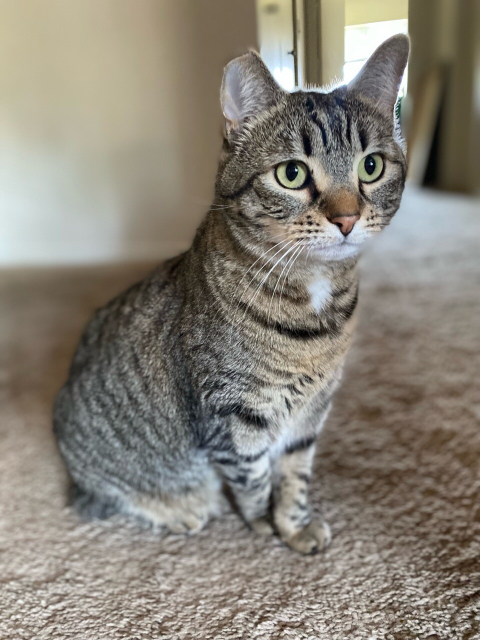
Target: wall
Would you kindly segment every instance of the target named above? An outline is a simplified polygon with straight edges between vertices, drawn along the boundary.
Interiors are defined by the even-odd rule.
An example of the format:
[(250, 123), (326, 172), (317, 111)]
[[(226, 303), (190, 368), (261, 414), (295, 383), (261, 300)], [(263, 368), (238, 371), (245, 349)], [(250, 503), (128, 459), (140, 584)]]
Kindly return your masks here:
[(335, 81), (341, 80), (343, 76), (344, 52), (345, 5), (343, 0), (321, 0), (320, 6), (321, 12), (320, 20), (321, 28), (321, 38), (322, 84), (329, 83)]
[(221, 116), (218, 98), (223, 64), (256, 43), (255, 0), (54, 0), (1, 0), (0, 15), (0, 264), (51, 263), (160, 258), (186, 247), (211, 199), (216, 163), (221, 142)]
[(412, 47), (410, 61), (409, 86), (414, 112), (416, 104), (421, 104), (422, 92), (429, 72), (437, 66), (444, 71), (446, 82), (439, 129), (439, 141), (434, 160), (436, 171), (435, 186), (449, 190), (470, 193), (480, 192), (480, 101), (478, 94), (480, 71), (480, 0), (424, 0), (420, 3), (416, 0), (410, 0), (409, 25)]
[(345, 0), (345, 23), (347, 26), (377, 22), (404, 19), (408, 18), (408, 0)]
[(442, 117), (442, 127), (440, 147), (439, 185), (449, 190), (475, 193), (480, 191), (480, 110), (476, 95), (476, 87), (480, 73), (479, 57), (480, 27), (480, 0), (464, 0), (457, 8), (456, 22), (452, 24), (456, 39), (456, 47), (449, 66), (447, 92)]

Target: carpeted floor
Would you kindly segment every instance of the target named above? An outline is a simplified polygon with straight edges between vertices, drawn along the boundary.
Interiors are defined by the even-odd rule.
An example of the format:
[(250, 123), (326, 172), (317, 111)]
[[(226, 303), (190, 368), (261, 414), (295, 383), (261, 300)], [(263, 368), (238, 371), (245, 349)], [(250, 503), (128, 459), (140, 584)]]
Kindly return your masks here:
[(480, 204), (440, 195), (411, 192), (405, 195), (404, 205), (391, 228), (371, 247), (364, 259), (359, 328), (342, 387), (320, 442), (311, 500), (332, 525), (333, 543), (324, 554), (302, 558), (275, 541), (254, 537), (234, 514), (213, 523), (195, 538), (162, 538), (120, 520), (82, 524), (66, 505), (66, 478), (52, 438), (50, 416), (53, 396), (62, 382), (80, 330), (92, 310), (147, 271), (145, 266), (2, 272), (0, 284), (0, 639), (165, 640), (195, 639), (250, 640), (270, 639), (329, 640), (479, 640), (480, 630)]

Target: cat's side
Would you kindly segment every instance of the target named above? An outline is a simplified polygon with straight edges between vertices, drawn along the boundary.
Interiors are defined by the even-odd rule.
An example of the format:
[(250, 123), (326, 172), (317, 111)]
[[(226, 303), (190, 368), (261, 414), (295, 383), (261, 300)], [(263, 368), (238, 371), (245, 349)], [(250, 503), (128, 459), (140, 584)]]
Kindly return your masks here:
[(188, 252), (161, 265), (155, 272), (99, 310), (88, 325), (76, 353), (69, 376), (55, 403), (54, 424), (60, 450), (73, 480), (76, 506), (86, 515), (105, 516), (117, 512), (135, 515), (175, 532), (195, 532), (222, 509), (222, 484), (227, 484), (245, 521), (263, 535), (277, 532), (288, 545), (305, 554), (321, 549), (329, 539), (328, 527), (311, 517), (307, 494), (317, 436), (328, 412), (350, 339), (358, 291), (356, 265), (360, 244), (387, 225), (399, 206), (407, 167), (394, 122), (394, 104), (408, 55), (408, 38), (398, 35), (382, 45), (351, 84), (327, 93), (313, 91), (288, 94), (279, 88), (258, 56), (252, 52), (231, 62), (226, 68), (221, 93), (227, 131), (217, 178), (215, 199)]

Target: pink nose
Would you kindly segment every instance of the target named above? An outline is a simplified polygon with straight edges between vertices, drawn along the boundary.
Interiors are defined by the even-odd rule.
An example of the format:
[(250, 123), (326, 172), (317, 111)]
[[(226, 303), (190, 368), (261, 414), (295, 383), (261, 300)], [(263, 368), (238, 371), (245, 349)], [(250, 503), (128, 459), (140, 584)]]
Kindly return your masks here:
[(356, 222), (361, 216), (357, 214), (350, 214), (348, 215), (342, 215), (334, 217), (331, 220), (332, 224), (335, 224), (340, 230), (344, 236), (347, 236), (352, 230)]

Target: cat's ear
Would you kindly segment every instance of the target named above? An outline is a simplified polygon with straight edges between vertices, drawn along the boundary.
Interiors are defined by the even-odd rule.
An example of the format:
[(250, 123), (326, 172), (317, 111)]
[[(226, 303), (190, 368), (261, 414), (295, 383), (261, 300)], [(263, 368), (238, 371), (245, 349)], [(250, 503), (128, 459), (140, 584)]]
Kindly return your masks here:
[(223, 113), (226, 120), (227, 132), (240, 126), (249, 117), (256, 115), (274, 105), (280, 100), (284, 92), (277, 84), (258, 54), (250, 52), (233, 60), (225, 67), (221, 89), (221, 104)]
[(409, 51), (409, 37), (399, 34), (388, 39), (380, 45), (368, 60), (358, 74), (348, 85), (348, 91), (357, 92), (374, 102), (377, 108), (388, 116), (392, 116), (399, 89), (408, 59)]

